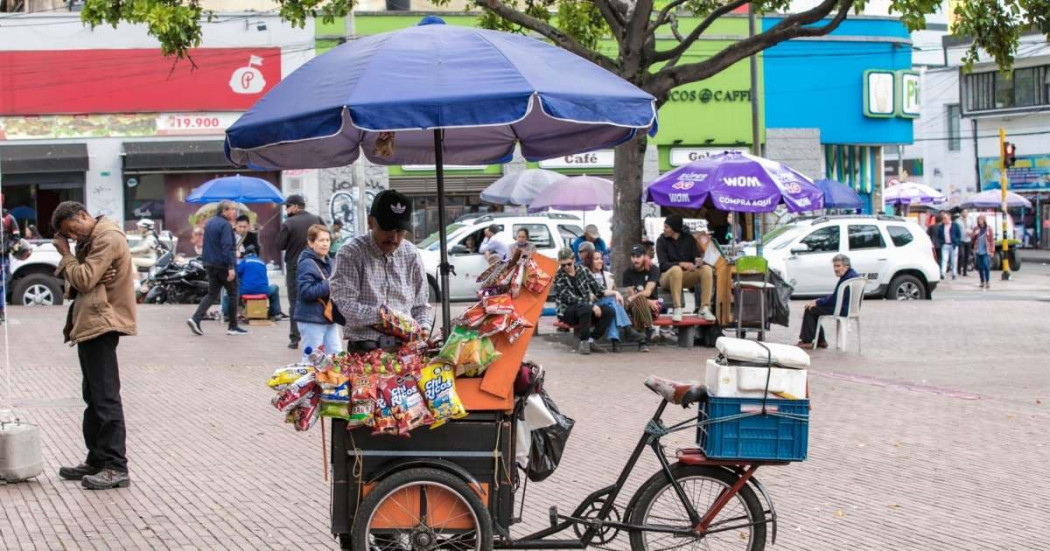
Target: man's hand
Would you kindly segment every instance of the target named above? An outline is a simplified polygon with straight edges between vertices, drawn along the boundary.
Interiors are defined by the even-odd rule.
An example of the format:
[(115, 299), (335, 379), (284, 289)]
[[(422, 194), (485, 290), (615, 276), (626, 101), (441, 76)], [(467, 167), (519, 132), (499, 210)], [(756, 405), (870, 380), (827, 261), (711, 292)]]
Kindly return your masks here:
[(114, 282), (117, 276), (117, 272), (115, 268), (111, 267), (102, 275), (101, 282), (104, 285), (108, 285)]
[(805, 309), (809, 309), (813, 308), (817, 306), (817, 304), (816, 300), (814, 300), (809, 302), (805, 304)]
[(600, 318), (601, 314), (601, 310), (599, 306), (597, 305), (593, 305), (592, 307), (592, 311), (594, 314), (595, 318)]
[(621, 293), (617, 291), (613, 291), (613, 295), (618, 304), (623, 305), (624, 303), (624, 298)]
[(696, 267), (694, 263), (684, 261), (677, 264), (685, 271), (691, 271), (695, 269)]
[(68, 239), (64, 235), (56, 234), (53, 240), (53, 244), (57, 251), (62, 255), (71, 254), (71, 250)]
[(234, 280), (236, 276), (236, 271), (232, 268), (228, 270), (227, 282), (228, 281), (232, 281)]

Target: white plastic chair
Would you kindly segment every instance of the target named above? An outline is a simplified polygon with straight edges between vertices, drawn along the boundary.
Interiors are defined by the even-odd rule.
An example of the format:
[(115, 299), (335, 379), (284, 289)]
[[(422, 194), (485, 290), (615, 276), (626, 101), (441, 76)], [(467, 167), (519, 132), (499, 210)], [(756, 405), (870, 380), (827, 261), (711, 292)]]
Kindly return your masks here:
[[(860, 317), (860, 311), (867, 283), (867, 277), (856, 277), (846, 281), (839, 287), (834, 308), (833, 315), (819, 316), (817, 323), (817, 329), (813, 343), (815, 349), (822, 331), (826, 333), (825, 321), (834, 321), (836, 326), (836, 349), (845, 350), (847, 345), (847, 335), (850, 331), (850, 321), (856, 321), (858, 337), (858, 352), (861, 352)], [(842, 306), (846, 289), (850, 289), (850, 301), (847, 316), (838, 315)]]

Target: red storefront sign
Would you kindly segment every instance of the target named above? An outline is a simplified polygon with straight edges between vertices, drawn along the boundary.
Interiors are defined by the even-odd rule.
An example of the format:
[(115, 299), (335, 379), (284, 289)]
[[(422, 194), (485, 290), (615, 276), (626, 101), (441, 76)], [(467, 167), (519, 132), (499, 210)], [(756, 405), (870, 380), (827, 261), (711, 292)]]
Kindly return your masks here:
[(157, 49), (33, 51), (0, 51), (0, 115), (25, 115), (246, 110), (281, 80), (281, 52), (280, 48), (202, 48), (189, 51), (196, 68), (188, 61), (165, 57)]

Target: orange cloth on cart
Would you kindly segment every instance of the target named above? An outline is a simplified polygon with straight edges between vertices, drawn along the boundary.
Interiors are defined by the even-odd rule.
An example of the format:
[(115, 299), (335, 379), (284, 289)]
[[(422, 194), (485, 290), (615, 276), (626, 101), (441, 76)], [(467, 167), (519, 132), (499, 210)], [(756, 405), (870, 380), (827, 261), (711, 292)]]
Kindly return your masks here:
[[(497, 350), (502, 354), (485, 372), (483, 378), (457, 378), (456, 388), (461, 400), (468, 411), (500, 410), (507, 411), (512, 410), (514, 401), (513, 386), (528, 347), (536, 327), (531, 327), (512, 345), (503, 333), (493, 336), (493, 342)], [(548, 284), (541, 294), (535, 294), (523, 288), (518, 297), (513, 300), (517, 312), (534, 325), (538, 323), (552, 284)], [(533, 258), (542, 270), (552, 275), (556, 273), (558, 266), (553, 259), (534, 252)]]

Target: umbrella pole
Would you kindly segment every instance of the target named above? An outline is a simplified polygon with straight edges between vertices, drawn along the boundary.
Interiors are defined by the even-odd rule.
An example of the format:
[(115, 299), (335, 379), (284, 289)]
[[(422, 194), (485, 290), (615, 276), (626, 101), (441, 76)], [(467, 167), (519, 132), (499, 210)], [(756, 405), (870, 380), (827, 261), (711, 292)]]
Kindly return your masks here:
[(449, 273), (451, 269), (448, 259), (445, 207), (445, 198), (443, 164), (443, 138), (441, 129), (435, 129), (434, 134), (438, 211), (440, 246), (440, 256), (441, 262), (439, 267), (440, 275), (442, 327), (446, 338), (450, 333), (449, 329), (450, 317), (449, 288)]

